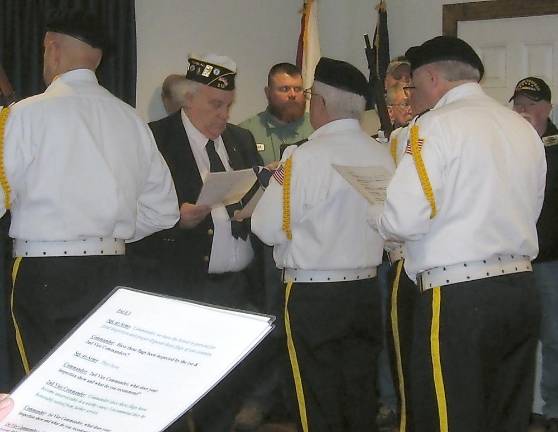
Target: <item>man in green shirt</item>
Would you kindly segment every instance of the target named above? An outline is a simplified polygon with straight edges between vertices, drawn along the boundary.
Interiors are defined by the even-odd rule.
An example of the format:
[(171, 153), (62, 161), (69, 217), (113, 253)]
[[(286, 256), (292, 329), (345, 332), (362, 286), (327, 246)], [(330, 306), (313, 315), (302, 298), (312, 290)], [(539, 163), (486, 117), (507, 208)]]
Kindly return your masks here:
[[(283, 423), (296, 420), (295, 412), (290, 412), (289, 407), (284, 397), (287, 387), (283, 388), (283, 383), (289, 382), (289, 376), (282, 376), (282, 370), (279, 366), (281, 362), (287, 362), (280, 335), (282, 329), (283, 301), (283, 289), (281, 271), (277, 268), (273, 258), (273, 248), (253, 239), (258, 265), (256, 266), (262, 273), (258, 276), (263, 279), (264, 287), (262, 295), (262, 312), (277, 316), (276, 329), (267, 341), (261, 358), (266, 366), (255, 379), (258, 383), (257, 389), (245, 403), (235, 422), (236, 430), (254, 430), (263, 421), (269, 420)], [(288, 63), (278, 63), (271, 68), (268, 74), (268, 85), (264, 88), (268, 103), (266, 110), (244, 121), (239, 126), (249, 130), (254, 136), (259, 154), (268, 168), (277, 168), (283, 149), (292, 144), (302, 144), (313, 131), (309, 121), (309, 116), (305, 111), (306, 102), (301, 71), (295, 65)]]
[(238, 125), (252, 132), (257, 144), (257, 149), (265, 164), (269, 164), (279, 161), (281, 156), (281, 149), (304, 140), (314, 131), (309, 122), (309, 117), (305, 110), (305, 101), (303, 83), (301, 72), (295, 65), (288, 63), (278, 63), (271, 68), (268, 74), (268, 85), (264, 88), (268, 103), (266, 110), (246, 120)]

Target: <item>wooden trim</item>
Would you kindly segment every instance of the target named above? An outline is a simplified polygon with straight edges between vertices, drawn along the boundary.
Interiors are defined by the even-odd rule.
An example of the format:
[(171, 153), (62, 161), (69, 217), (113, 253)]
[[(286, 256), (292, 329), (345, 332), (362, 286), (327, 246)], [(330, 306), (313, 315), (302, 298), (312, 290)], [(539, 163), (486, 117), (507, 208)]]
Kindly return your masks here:
[(492, 0), (488, 1), (481, 1), (443, 5), (443, 35), (458, 36), (458, 21), (469, 21), (534, 16), (558, 14), (558, 1), (554, 0)]

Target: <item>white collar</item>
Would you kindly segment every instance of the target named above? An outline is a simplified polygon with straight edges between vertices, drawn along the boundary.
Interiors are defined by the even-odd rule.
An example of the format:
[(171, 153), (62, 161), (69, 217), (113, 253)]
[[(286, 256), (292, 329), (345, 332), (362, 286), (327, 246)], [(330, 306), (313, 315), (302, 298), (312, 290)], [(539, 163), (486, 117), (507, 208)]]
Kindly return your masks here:
[(467, 97), (485, 95), (485, 94), (482, 88), (478, 83), (472, 82), (468, 82), (453, 88), (444, 94), (440, 100), (435, 104), (434, 109), (435, 109), (453, 102)]
[(340, 119), (329, 122), (320, 127), (311, 134), (308, 138), (310, 140), (321, 136), (348, 130), (359, 130), (361, 129), (359, 121), (355, 119)]

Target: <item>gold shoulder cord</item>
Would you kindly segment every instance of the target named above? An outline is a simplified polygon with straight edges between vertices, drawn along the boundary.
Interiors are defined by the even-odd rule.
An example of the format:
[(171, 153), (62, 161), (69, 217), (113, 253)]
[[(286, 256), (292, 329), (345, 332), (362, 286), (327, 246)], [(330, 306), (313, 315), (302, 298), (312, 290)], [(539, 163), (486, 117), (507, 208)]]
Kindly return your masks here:
[(393, 137), (391, 140), (390, 145), (390, 153), (395, 164), (397, 165), (397, 155), (398, 139), (397, 137)]
[(411, 152), (423, 191), (431, 207), (431, 213), (430, 217), (431, 219), (435, 217), (437, 213), (435, 199), (430, 181), (421, 154), (421, 148), (419, 144), (419, 127), (416, 123), (411, 126), (410, 133), (410, 144)]
[(292, 240), (291, 221), (290, 194), (290, 189), (292, 169), (292, 156), (285, 161), (284, 169), (283, 192), (283, 213), (282, 228), (286, 235), (288, 240)]
[(6, 210), (10, 208), (10, 204), (11, 200), (10, 198), (11, 190), (7, 177), (5, 168), (4, 157), (4, 148), (5, 128), (6, 124), (9, 114), (10, 110), (8, 107), (4, 107), (0, 112), (0, 184), (4, 192), (4, 202)]

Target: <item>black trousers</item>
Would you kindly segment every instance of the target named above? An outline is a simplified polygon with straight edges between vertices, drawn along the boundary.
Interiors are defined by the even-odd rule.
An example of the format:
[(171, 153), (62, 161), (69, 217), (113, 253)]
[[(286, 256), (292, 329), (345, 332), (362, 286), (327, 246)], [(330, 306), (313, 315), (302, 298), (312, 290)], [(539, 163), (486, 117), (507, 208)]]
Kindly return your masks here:
[(418, 294), (418, 289), (416, 285), (407, 275), (403, 267), (404, 261), (400, 260), (392, 264), (388, 276), (388, 280), (390, 284), (390, 290), (388, 302), (387, 337), (388, 351), (396, 391), (398, 395), (400, 419), (400, 432), (412, 432), (411, 396), (409, 379), (411, 368), (411, 356), (413, 332), (414, 307)]
[(11, 294), (13, 298), (13, 307), (11, 313), (10, 357), (12, 361), (12, 386), (25, 376), (26, 369), (32, 368), (53, 348), (102, 300), (108, 295), (115, 286), (126, 285), (129, 279), (125, 256), (82, 256), (72, 257), (15, 258), (13, 264), (13, 276)]
[(540, 307), (532, 273), (526, 272), (454, 284), (428, 290), (419, 295), (415, 305), (411, 371), (410, 378), (414, 432), (523, 432), (527, 430), (532, 401), (536, 346), (540, 319)]
[(296, 391), (301, 427), (306, 417), (309, 431), (329, 432), (350, 431), (377, 431), (375, 420), (377, 409), (377, 400), (375, 389), (377, 358), (382, 346), (381, 295), (375, 278), (366, 280), (326, 283), (295, 283), (286, 285), (286, 299), (288, 313), (285, 318), (291, 366), (293, 373), (293, 386)]

